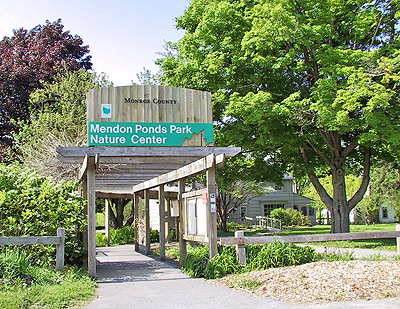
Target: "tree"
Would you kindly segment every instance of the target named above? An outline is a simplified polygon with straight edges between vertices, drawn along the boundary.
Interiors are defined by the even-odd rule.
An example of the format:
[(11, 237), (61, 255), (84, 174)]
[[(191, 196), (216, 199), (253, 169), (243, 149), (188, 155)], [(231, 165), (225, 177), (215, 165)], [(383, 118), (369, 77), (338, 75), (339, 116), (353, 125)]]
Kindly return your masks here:
[(222, 231), (227, 232), (227, 228), (226, 224), (230, 214), (237, 210), (239, 206), (244, 204), (253, 198), (261, 195), (265, 193), (265, 189), (257, 182), (234, 180), (235, 181), (230, 181), (228, 186), (224, 186), (222, 182), (218, 182), (216, 204), (219, 222), (219, 227)]
[[(398, 24), (399, 20), (398, 1), (358, 1), (278, 0), (238, 1), (193, 0), (183, 16), (177, 19), (177, 26), (186, 30), (184, 37), (176, 44), (169, 44), (170, 51), (164, 59), (159, 60), (164, 74), (163, 80), (167, 83), (189, 85), (214, 92), (214, 110), (225, 136), (233, 144), (242, 146), (254, 156), (263, 153), (266, 164), (279, 163), (295, 175), (306, 174), (317, 191), (321, 199), (333, 215), (331, 232), (349, 232), (349, 213), (363, 197), (370, 179), (371, 157), (398, 156), (399, 142), (399, 56)], [(345, 176), (350, 173), (358, 173), (362, 179), (361, 185), (353, 196), (347, 196)], [(318, 179), (327, 175), (332, 176), (333, 194), (329, 194)]]
[(26, 166), (40, 171), (42, 175), (49, 176), (59, 179), (75, 179), (78, 166), (61, 164), (56, 156), (56, 147), (79, 147), (87, 144), (86, 119), (86, 93), (93, 88), (99, 87), (96, 80), (100, 80), (93, 74), (82, 69), (76, 72), (63, 72), (56, 75), (53, 82), (47, 82), (43, 83), (42, 88), (33, 92), (30, 97), (30, 108), (29, 112), (31, 116), (28, 120), (19, 122), (20, 131), (16, 139), (17, 140), (16, 147), (21, 156), (20, 159)]
[(29, 96), (34, 90), (42, 88), (45, 82), (51, 82), (60, 70), (75, 71), (82, 69), (88, 70), (92, 68), (91, 57), (87, 55), (89, 51), (88, 46), (83, 46), (83, 40), (77, 35), (72, 35), (67, 31), (62, 30), (64, 27), (60, 19), (51, 23), (48, 20), (45, 25), (39, 25), (28, 31), (22, 28), (14, 31), (12, 38), (6, 37), (0, 42), (0, 142), (9, 145), (13, 143), (13, 134), (18, 128), (14, 121), (23, 120), (28, 120), (30, 115), (29, 102)]
[[(139, 84), (140, 85), (158, 85), (160, 84), (159, 77), (159, 73), (153, 74), (152, 74), (151, 70), (147, 69), (144, 66), (142, 71), (136, 74)], [(136, 85), (137, 84), (133, 81), (132, 80), (132, 85)]]

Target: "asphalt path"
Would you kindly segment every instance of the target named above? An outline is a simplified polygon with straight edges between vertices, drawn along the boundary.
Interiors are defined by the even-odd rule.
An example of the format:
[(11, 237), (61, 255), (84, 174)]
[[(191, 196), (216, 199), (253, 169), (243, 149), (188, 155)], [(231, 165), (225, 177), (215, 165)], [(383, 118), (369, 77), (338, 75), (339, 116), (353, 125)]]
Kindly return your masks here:
[(240, 291), (217, 285), (211, 281), (189, 277), (181, 272), (174, 263), (166, 262), (135, 252), (132, 245), (97, 248), (97, 269), (99, 286), (97, 292), (97, 297), (84, 309), (123, 309), (132, 308), (145, 309), (149, 308), (154, 309), (163, 308), (170, 309), (206, 309), (221, 309), (225, 308), (234, 309), (261, 308), (278, 309), (289, 309), (312, 308), (320, 309), (329, 308), (338, 308), (342, 309), (349, 308), (377, 308), (381, 309), (400, 308), (400, 298), (395, 298), (380, 300), (347, 302), (321, 305), (310, 305), (292, 304), (261, 297), (256, 297)]

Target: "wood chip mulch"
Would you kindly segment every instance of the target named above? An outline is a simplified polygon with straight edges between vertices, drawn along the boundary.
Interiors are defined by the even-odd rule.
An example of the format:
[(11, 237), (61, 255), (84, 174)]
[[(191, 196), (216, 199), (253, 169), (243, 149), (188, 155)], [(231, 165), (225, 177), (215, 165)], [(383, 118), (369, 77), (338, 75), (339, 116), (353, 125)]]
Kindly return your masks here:
[(317, 304), (342, 301), (379, 299), (383, 298), (400, 296), (400, 261), (371, 261), (355, 260), (353, 261), (327, 262), (317, 262), (291, 267), (277, 268), (260, 271), (256, 271), (244, 274), (227, 276), (221, 279), (215, 280), (217, 284), (224, 284), (228, 286), (246, 291), (250, 293), (286, 302), (297, 303)]

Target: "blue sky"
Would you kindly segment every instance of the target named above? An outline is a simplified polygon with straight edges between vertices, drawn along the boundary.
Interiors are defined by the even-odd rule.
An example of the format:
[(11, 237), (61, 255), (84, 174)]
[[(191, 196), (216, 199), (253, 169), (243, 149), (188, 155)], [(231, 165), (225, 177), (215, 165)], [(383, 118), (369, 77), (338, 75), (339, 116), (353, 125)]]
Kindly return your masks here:
[(85, 45), (89, 45), (95, 72), (106, 72), (115, 86), (130, 85), (132, 80), (136, 81), (136, 73), (141, 72), (144, 66), (155, 74), (159, 68), (153, 62), (159, 57), (157, 53), (162, 52), (166, 41), (178, 41), (184, 33), (175, 29), (175, 18), (182, 15), (190, 0), (72, 0), (68, 1), (44, 0), (0, 0), (0, 40), (5, 36), (12, 36), (12, 30), (21, 28), (30, 29), (39, 24), (44, 24), (46, 20), (54, 21), (61, 17), (65, 30), (70, 30), (71, 34), (78, 34), (83, 40)]

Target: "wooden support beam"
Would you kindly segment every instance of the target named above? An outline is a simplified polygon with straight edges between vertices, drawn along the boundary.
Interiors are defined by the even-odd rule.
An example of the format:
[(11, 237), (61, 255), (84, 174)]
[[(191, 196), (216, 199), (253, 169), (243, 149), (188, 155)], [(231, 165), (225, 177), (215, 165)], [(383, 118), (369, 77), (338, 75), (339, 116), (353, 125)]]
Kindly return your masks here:
[(145, 190), (144, 198), (145, 206), (145, 253), (146, 255), (150, 255), (151, 252), (150, 247), (150, 215), (149, 190)]
[(347, 240), (379, 239), (386, 238), (391, 238), (400, 237), (400, 231), (386, 231), (382, 232), (369, 232), (347, 233), (322, 234), (306, 235), (280, 236), (249, 237), (226, 237), (220, 238), (219, 243), (223, 246), (227, 246), (241, 244), (261, 244), (277, 242), (299, 243), (308, 242), (340, 241)]
[(159, 206), (160, 226), (159, 236), (160, 252), (160, 260), (165, 260), (165, 239), (166, 241), (165, 234), (165, 220), (166, 216), (165, 211), (165, 202), (164, 189), (164, 185), (159, 186), (159, 196), (158, 198), (159, 202)]
[(217, 252), (217, 220), (216, 197), (216, 174), (215, 176), (216, 171), (215, 164), (216, 162), (214, 161), (211, 167), (207, 169), (206, 175), (207, 177), (207, 186), (208, 198), (207, 209), (208, 217), (207, 215), (208, 223), (208, 229), (209, 251), (209, 257), (212, 258)]
[(133, 200), (134, 206), (134, 226), (135, 244), (135, 251), (138, 252), (139, 252), (139, 197), (138, 193), (135, 193), (134, 196)]
[(85, 157), (79, 172), (78, 175), (78, 180), (81, 181), (83, 180), (86, 175), (88, 168), (88, 160), (89, 156), (92, 157), (94, 156), (94, 160), (95, 168), (96, 171), (99, 165), (99, 156), (98, 154), (94, 154), (86, 153)]
[(215, 165), (223, 163), (225, 159), (225, 155), (221, 154), (216, 157), (212, 154), (208, 156), (187, 165), (180, 168), (176, 170), (159, 176), (146, 181), (137, 185), (133, 186), (133, 191), (135, 192), (153, 188), (163, 184), (165, 184), (189, 177), (194, 176), (205, 171), (211, 167), (215, 167)]
[(94, 155), (88, 155), (87, 160), (87, 195), (88, 201), (87, 205), (88, 209), (88, 268), (89, 276), (94, 277), (96, 276), (96, 229), (95, 198), (95, 180), (96, 164)]
[(102, 158), (103, 163), (103, 157), (108, 158), (114, 158), (123, 157), (122, 159), (126, 158), (143, 157), (196, 157), (200, 158), (212, 154), (217, 155), (223, 153), (228, 157), (232, 157), (238, 154), (242, 149), (238, 147), (56, 147), (57, 157), (61, 162), (70, 163), (81, 163), (86, 154), (91, 152), (99, 154)]
[(185, 259), (187, 254), (186, 241), (184, 238), (185, 232), (186, 231), (185, 226), (185, 207), (184, 203), (183, 194), (185, 191), (185, 179), (180, 179), (178, 182), (178, 194), (179, 216), (179, 235), (180, 257), (180, 263), (182, 267), (182, 263), (183, 259)]
[(109, 199), (105, 199), (105, 230), (106, 242), (107, 246), (110, 246), (110, 229), (109, 225), (110, 219), (110, 206)]

